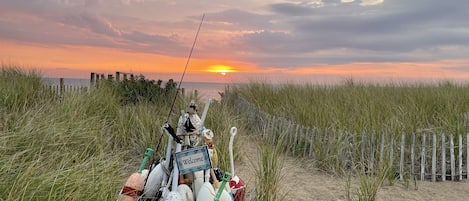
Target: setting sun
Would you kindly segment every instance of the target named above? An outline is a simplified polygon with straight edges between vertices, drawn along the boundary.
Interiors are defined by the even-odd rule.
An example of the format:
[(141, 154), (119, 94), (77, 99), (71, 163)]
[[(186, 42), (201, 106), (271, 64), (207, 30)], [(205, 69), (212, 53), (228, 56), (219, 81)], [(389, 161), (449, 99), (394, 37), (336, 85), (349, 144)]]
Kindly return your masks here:
[(209, 67), (208, 72), (212, 72), (217, 73), (223, 76), (224, 76), (228, 73), (235, 72), (237, 71), (232, 68), (232, 67), (224, 65), (213, 65)]

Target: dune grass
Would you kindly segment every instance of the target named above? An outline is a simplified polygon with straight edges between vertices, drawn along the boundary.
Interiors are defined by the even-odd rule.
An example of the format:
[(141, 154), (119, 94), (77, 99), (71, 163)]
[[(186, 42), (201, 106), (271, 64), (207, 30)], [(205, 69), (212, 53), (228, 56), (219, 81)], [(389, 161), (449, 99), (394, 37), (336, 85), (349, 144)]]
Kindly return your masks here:
[(345, 80), (343, 84), (333, 85), (315, 85), (307, 84), (303, 85), (287, 84), (274, 85), (263, 83), (251, 83), (237, 87), (237, 94), (270, 114), (287, 118), (302, 125), (321, 128), (332, 128), (349, 132), (361, 133), (363, 131), (405, 132), (409, 133), (425, 129), (429, 129), (451, 133), (458, 133), (465, 132), (464, 113), (469, 111), (469, 85), (446, 82), (424, 83), (395, 83), (373, 84), (358, 83), (352, 80)]
[[(164, 156), (167, 136), (162, 135), (161, 126), (166, 122), (169, 109), (168, 101), (158, 101), (154, 103), (145, 102), (123, 106), (113, 86), (101, 85), (86, 92), (82, 91), (67, 92), (61, 97), (44, 89), (40, 73), (34, 72), (25, 72), (21, 69), (9, 66), (3, 66), (0, 72), (0, 129), (0, 176), (0, 201), (19, 200), (115, 200), (120, 189), (129, 175), (137, 169), (147, 147), (155, 149), (158, 142), (162, 140), (160, 147), (153, 156), (154, 161)], [(215, 102), (210, 108), (205, 127), (213, 129), (216, 134), (215, 138), (221, 160), (228, 162), (222, 163), (223, 169), (228, 170), (229, 165), (227, 146), (230, 126), (237, 126), (237, 121), (221, 103)], [(179, 110), (185, 109), (188, 102), (196, 97), (190, 95), (177, 98), (174, 113), (169, 122), (177, 122)], [(199, 103), (199, 108), (203, 108), (203, 103)]]
[(38, 101), (46, 102), (50, 101), (49, 94), (42, 93), (38, 93), (42, 87), (41, 79), (38, 72), (34, 71), (27, 72), (23, 72), (20, 68), (9, 66), (3, 66), (0, 69), (0, 94), (3, 94), (0, 97), (0, 112), (7, 113), (14, 113), (23, 111), (37, 104), (42, 104)]
[(352, 184), (352, 180), (354, 178), (350, 171), (346, 179), (345, 188), (345, 196), (348, 201), (375, 201), (378, 197), (378, 193), (383, 185), (385, 180), (389, 176), (390, 172), (389, 166), (385, 165), (379, 167), (375, 174), (362, 174), (358, 175), (358, 184)]
[(283, 182), (282, 182), (285, 178), (285, 174), (284, 165), (285, 159), (283, 154), (287, 145), (285, 138), (282, 138), (278, 140), (277, 144), (273, 146), (271, 144), (260, 142), (257, 147), (258, 155), (258, 161), (252, 161), (255, 172), (255, 180), (254, 189), (255, 195), (254, 200), (259, 201), (279, 201), (286, 200), (287, 192), (283, 191)]
[[(1, 200), (106, 200), (113, 199), (126, 176), (125, 170), (134, 165), (127, 162), (137, 153), (145, 147), (135, 142), (131, 142), (132, 136), (123, 139), (120, 131), (125, 130), (129, 133), (138, 133), (139, 125), (123, 128), (119, 105), (109, 89), (103, 88), (97, 89), (96, 93), (68, 94), (61, 101), (52, 94), (44, 95), (39, 76), (35, 74), (25, 75), (18, 71), (9, 69), (2, 71), (10, 74), (2, 77), (2, 82), (15, 81), (13, 87), (4, 93), (3, 115), (10, 115), (6, 128), (1, 131), (0, 139), (2, 143), (0, 160), (1, 176), (3, 181), (0, 186), (0, 192), (5, 192), (2, 196)], [(11, 71), (17, 72), (12, 76)]]

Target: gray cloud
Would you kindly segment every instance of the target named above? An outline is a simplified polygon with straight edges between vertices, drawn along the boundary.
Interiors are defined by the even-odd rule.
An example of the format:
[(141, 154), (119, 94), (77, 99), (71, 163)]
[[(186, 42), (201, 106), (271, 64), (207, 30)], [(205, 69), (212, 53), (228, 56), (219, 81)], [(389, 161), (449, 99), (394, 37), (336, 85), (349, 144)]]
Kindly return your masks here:
[(272, 4), (269, 6), (271, 10), (275, 13), (280, 14), (286, 16), (310, 16), (315, 13), (317, 13), (317, 12), (315, 8), (308, 5), (291, 3), (279, 3), (275, 4)]
[[(222, 28), (228, 28), (228, 29), (232, 30), (249, 29), (261, 29), (272, 28), (272, 24), (270, 21), (275, 17), (270, 15), (263, 15), (257, 14), (253, 12), (244, 11), (237, 9), (228, 9), (221, 12), (213, 13), (208, 13), (207, 18), (208, 22), (221, 23), (226, 24), (230, 26), (225, 26)], [(223, 27), (218, 27), (219, 29)]]
[(100, 0), (85, 0), (84, 4), (86, 8), (87, 7), (88, 8), (98, 6), (100, 4)]
[(103, 18), (93, 14), (86, 12), (79, 13), (75, 13), (71, 15), (65, 15), (58, 18), (54, 18), (53, 20), (57, 20), (59, 22), (64, 24), (64, 25), (87, 29), (95, 33), (104, 35), (109, 36), (117, 37), (121, 35), (121, 31), (117, 28), (113, 27), (112, 23)]
[[(332, 63), (371, 61), (381, 62), (398, 61), (421, 61), (425, 59), (429, 61), (441, 59), (441, 52), (435, 52), (430, 50), (443, 46), (461, 46), (465, 47), (469, 45), (469, 26), (464, 19), (469, 19), (466, 4), (460, 0), (448, 2), (434, 0), (426, 1), (387, 1), (382, 5), (362, 7), (358, 2), (337, 5), (326, 4), (322, 7), (313, 7), (308, 5), (291, 3), (273, 4), (269, 6), (273, 16), (281, 15), (285, 27), (289, 27), (288, 32), (280, 32), (276, 29), (246, 34), (234, 40), (236, 50), (249, 45), (250, 49), (243, 49), (245, 55), (247, 50), (254, 56), (256, 52), (262, 52), (257, 61), (263, 66), (272, 66), (281, 67), (298, 66), (325, 62)], [(335, 49), (350, 49), (350, 55), (340, 55), (340, 58), (318, 56), (314, 56), (317, 52)], [(409, 57), (414, 51), (427, 51), (428, 57)], [(355, 51), (373, 53), (366, 56), (354, 54)], [(272, 58), (265, 58), (265, 54), (271, 54)], [(256, 58), (249, 58), (248, 61), (256, 61)], [(287, 65), (283, 61), (290, 61)], [(467, 47), (462, 50), (467, 51)], [(297, 55), (307, 55), (302, 57)]]

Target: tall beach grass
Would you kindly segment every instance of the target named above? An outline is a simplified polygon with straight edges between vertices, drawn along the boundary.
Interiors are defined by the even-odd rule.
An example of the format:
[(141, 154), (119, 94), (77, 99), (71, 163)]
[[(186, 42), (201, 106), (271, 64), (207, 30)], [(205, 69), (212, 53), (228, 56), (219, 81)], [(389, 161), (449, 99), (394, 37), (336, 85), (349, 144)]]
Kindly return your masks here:
[(359, 83), (352, 80), (345, 80), (343, 84), (331, 85), (315, 85), (307, 84), (303, 85), (287, 84), (274, 85), (263, 83), (253, 83), (238, 86), (236, 93), (270, 114), (284, 117), (305, 126), (324, 128), (333, 128), (350, 132), (360, 133), (364, 130), (370, 131), (403, 132), (411, 133), (418, 130), (429, 129), (444, 131), (448, 133), (465, 131), (464, 113), (469, 111), (469, 84), (452, 83), (448, 81), (431, 83), (394, 83), (372, 84)]
[(283, 138), (278, 141), (276, 145), (272, 146), (271, 144), (260, 142), (257, 148), (258, 156), (258, 160), (253, 161), (253, 166), (255, 170), (255, 182), (254, 187), (255, 195), (254, 200), (259, 201), (279, 201), (286, 200), (287, 193), (283, 189), (284, 185), (282, 180), (286, 179), (285, 174), (284, 165), (286, 156), (283, 154), (287, 145), (287, 141)]

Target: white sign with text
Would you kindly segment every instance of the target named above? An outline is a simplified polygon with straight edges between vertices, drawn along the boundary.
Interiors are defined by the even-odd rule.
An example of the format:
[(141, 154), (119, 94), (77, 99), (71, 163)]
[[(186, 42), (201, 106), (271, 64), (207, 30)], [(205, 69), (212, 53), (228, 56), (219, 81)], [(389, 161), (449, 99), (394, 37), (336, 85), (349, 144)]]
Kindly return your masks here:
[(212, 168), (212, 166), (207, 146), (200, 146), (202, 147), (198, 147), (189, 149), (176, 153), (175, 154), (175, 158), (178, 166), (179, 172), (179, 174), (185, 174)]

